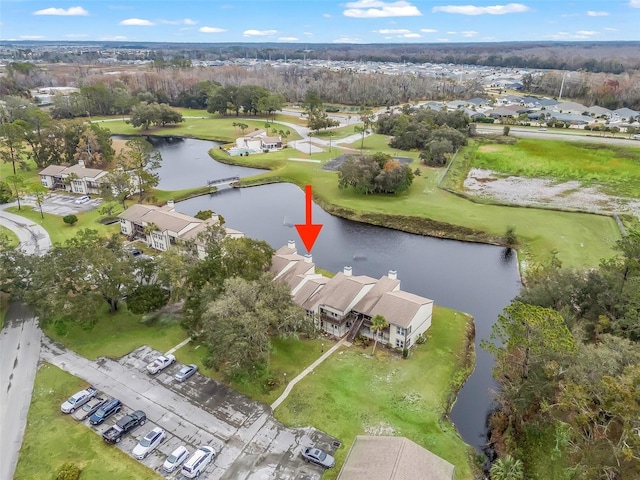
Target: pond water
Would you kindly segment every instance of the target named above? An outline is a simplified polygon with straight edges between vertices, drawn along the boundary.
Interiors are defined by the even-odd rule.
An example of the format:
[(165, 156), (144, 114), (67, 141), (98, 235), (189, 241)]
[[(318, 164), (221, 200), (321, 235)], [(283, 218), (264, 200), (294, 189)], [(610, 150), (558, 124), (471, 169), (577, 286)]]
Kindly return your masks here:
[[(251, 176), (264, 171), (262, 170), (229, 165), (214, 161), (207, 152), (212, 148), (218, 147), (220, 143), (216, 142), (176, 137), (160, 137), (148, 136), (144, 137), (161, 153), (163, 161), (159, 170), (160, 181), (157, 188), (161, 190), (178, 190), (206, 186), (207, 181), (235, 176), (244, 177)], [(114, 139), (121, 139), (128, 140), (135, 137), (125, 136), (113, 136)]]
[[(314, 204), (313, 209), (313, 223), (324, 224), (313, 250), (313, 261), (321, 268), (334, 272), (342, 270), (346, 266), (352, 266), (354, 275), (367, 275), (376, 278), (386, 275), (389, 270), (397, 270), (402, 289), (434, 300), (436, 304), (470, 313), (475, 317), (477, 357), (476, 368), (458, 395), (451, 417), (464, 440), (478, 449), (483, 448), (486, 437), (486, 416), (492, 406), (490, 390), (496, 386), (490, 372), (494, 362), (490, 355), (478, 347), (479, 341), (489, 336), (491, 326), (502, 310), (519, 291), (520, 280), (515, 256), (505, 257), (503, 249), (499, 247), (440, 239), (410, 234), (333, 217)], [(273, 184), (257, 187), (241, 189), (225, 188), (213, 195), (199, 197), (177, 203), (177, 210), (194, 216), (199, 210), (211, 209), (225, 217), (227, 226), (242, 231), (248, 236), (266, 241), (276, 249), (286, 244), (288, 240), (296, 240), (299, 252), (305, 252), (294, 225), (305, 221), (304, 191), (292, 184)], [(162, 175), (171, 172), (173, 185), (201, 181), (203, 174), (187, 168), (164, 165), (172, 161), (183, 162), (182, 148), (193, 152), (191, 141), (184, 141), (176, 148), (176, 143), (156, 144), (164, 159), (160, 182), (169, 182)], [(213, 142), (197, 141), (208, 145), (201, 145), (201, 155), (211, 162), (206, 153)], [(243, 168), (241, 176), (252, 175)], [(429, 373), (426, 365), (425, 376)]]

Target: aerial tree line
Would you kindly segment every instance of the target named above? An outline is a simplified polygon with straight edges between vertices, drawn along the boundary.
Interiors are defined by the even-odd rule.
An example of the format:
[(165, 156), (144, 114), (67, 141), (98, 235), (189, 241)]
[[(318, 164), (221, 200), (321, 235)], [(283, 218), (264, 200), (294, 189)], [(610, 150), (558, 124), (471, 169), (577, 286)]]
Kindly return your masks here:
[(636, 478), (640, 469), (640, 396), (638, 392), (640, 375), (640, 231), (634, 231), (616, 243), (617, 256), (601, 262), (598, 268), (587, 270), (564, 269), (553, 255), (547, 264), (531, 269), (521, 292), (514, 302), (504, 310), (492, 330), (492, 341), (482, 345), (496, 356), (494, 375), (501, 387), (495, 396), (500, 408), (490, 417), (491, 441), (501, 455), (509, 454), (523, 463), (525, 478), (533, 478), (526, 453), (544, 433), (553, 439), (547, 451), (538, 454), (549, 455), (557, 463), (568, 466), (556, 478), (579, 479), (605, 478), (609, 479)]
[(186, 241), (156, 255), (154, 259), (133, 257), (124, 246), (122, 236), (101, 237), (96, 230), (85, 229), (61, 245), (56, 245), (43, 256), (26, 255), (10, 246), (0, 237), (0, 290), (15, 300), (24, 301), (44, 323), (52, 323), (62, 329), (67, 322), (79, 323), (90, 329), (97, 317), (96, 312), (116, 312), (124, 308), (140, 314), (156, 311), (168, 303), (183, 305), (182, 322), (192, 335), (201, 339), (208, 350), (206, 362), (229, 379), (260, 374), (268, 365), (271, 338), (278, 336), (313, 335), (316, 328), (301, 309), (293, 304), (288, 285), (274, 281), (268, 271), (274, 251), (266, 242), (247, 238), (228, 238), (222, 225), (213, 225), (198, 237), (206, 252), (205, 258), (200, 258), (194, 241)]

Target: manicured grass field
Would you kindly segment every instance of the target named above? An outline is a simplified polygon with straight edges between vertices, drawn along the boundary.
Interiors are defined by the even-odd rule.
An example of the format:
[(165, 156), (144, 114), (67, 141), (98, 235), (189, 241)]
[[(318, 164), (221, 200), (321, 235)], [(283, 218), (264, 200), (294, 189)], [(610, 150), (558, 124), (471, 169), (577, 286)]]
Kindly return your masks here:
[[(40, 169), (36, 165), (32, 160), (28, 159), (26, 162), (26, 170), (17, 168), (16, 174), (22, 176), (25, 182), (27, 191), (31, 185), (41, 183), (38, 173)], [(0, 180), (6, 181), (7, 177), (13, 175), (13, 168), (11, 163), (2, 162), (0, 164)]]
[[(221, 142), (231, 142), (244, 133), (238, 126), (233, 127), (233, 123), (242, 123), (249, 126), (244, 131), (245, 135), (257, 129), (265, 129), (265, 123), (270, 123), (269, 134), (272, 127), (281, 130), (290, 130), (290, 135), (286, 141), (300, 139), (299, 135), (291, 128), (263, 119), (251, 119), (231, 117), (215, 118), (208, 116), (204, 118), (186, 118), (183, 123), (166, 127), (152, 127), (147, 130), (136, 128), (121, 119), (96, 120), (101, 127), (110, 129), (113, 134), (128, 135), (149, 135), (190, 137)], [(282, 121), (289, 121), (288, 117)]]
[(13, 480), (53, 479), (58, 468), (65, 462), (75, 463), (82, 468), (81, 479), (86, 480), (110, 480), (114, 479), (149, 480), (162, 478), (153, 471), (115, 447), (105, 444), (101, 437), (87, 426), (60, 412), (60, 404), (72, 394), (88, 385), (85, 382), (49, 364), (42, 364), (36, 376), (31, 405), (29, 411), (26, 430), (15, 474)]
[[(414, 158), (411, 169), (420, 168), (423, 174), (416, 178), (408, 192), (395, 195), (359, 195), (348, 189), (338, 189), (337, 173), (321, 170), (321, 164), (285, 161), (292, 153), (285, 154), (286, 150), (273, 155), (253, 155), (249, 157), (224, 157), (224, 161), (251, 166), (275, 169), (242, 181), (246, 183), (257, 181), (267, 182), (273, 179), (292, 182), (300, 186), (312, 184), (315, 198), (329, 205), (347, 208), (364, 217), (369, 213), (408, 216), (424, 219), (431, 219), (451, 225), (452, 232), (458, 226), (469, 227), (496, 237), (503, 237), (508, 225), (514, 225), (519, 242), (520, 260), (524, 268), (529, 262), (545, 262), (554, 250), (558, 252), (558, 257), (566, 267), (596, 266), (601, 259), (611, 257), (613, 253), (612, 245), (621, 236), (613, 219), (603, 216), (528, 208), (517, 208), (473, 202), (438, 187), (444, 169), (432, 168), (419, 164), (417, 152), (407, 152), (386, 147), (388, 137), (381, 135), (373, 135), (365, 138), (365, 152), (387, 151), (395, 155)], [(326, 160), (328, 154), (313, 154), (310, 158)], [(359, 142), (355, 142), (352, 147), (359, 148)], [(219, 156), (218, 152), (212, 151), (212, 155)], [(296, 156), (306, 157), (296, 151)]]
[(456, 479), (472, 479), (471, 450), (461, 439), (450, 422), (444, 419), (449, 392), (465, 380), (469, 370), (463, 363), (469, 317), (462, 315), (454, 315), (453, 311), (436, 307), (432, 326), (429, 330), (427, 343), (414, 348), (408, 360), (382, 349), (377, 350), (375, 357), (371, 357), (371, 346), (364, 349), (353, 346), (336, 352), (293, 388), (292, 393), (275, 412), (275, 416), (285, 424), (300, 427), (312, 425), (338, 438), (344, 444), (337, 452), (337, 468), (327, 472), (323, 478), (334, 480), (357, 434), (375, 434), (405, 436), (454, 464), (456, 468)]
[(78, 221), (72, 226), (68, 225), (64, 223), (61, 216), (57, 215), (44, 213), (44, 218), (42, 218), (39, 209), (35, 210), (29, 206), (23, 206), (21, 210), (16, 207), (8, 207), (7, 211), (27, 218), (43, 226), (50, 236), (53, 244), (62, 244), (67, 240), (75, 236), (79, 230), (86, 228), (97, 230), (101, 235), (108, 235), (114, 233), (118, 233), (120, 229), (119, 223), (108, 225), (103, 225), (97, 221), (103, 216), (95, 209), (88, 212), (80, 213), (76, 214)]
[(45, 333), (54, 340), (64, 345), (68, 348), (91, 360), (102, 357), (118, 358), (144, 345), (148, 345), (162, 352), (169, 350), (187, 337), (186, 332), (176, 323), (165, 325), (158, 323), (147, 325), (141, 322), (141, 316), (128, 312), (123, 304), (121, 311), (114, 315), (109, 314), (106, 308), (102, 311), (96, 312), (97, 320), (95, 326), (87, 328), (73, 322), (66, 322), (61, 325), (52, 322), (44, 326)]
[(533, 178), (551, 178), (564, 181), (577, 180), (586, 186), (599, 184), (607, 193), (615, 195), (640, 198), (640, 148), (626, 147), (604, 144), (594, 144), (524, 139), (519, 139), (515, 145), (482, 145), (476, 150), (473, 167), (488, 169), (507, 174)]

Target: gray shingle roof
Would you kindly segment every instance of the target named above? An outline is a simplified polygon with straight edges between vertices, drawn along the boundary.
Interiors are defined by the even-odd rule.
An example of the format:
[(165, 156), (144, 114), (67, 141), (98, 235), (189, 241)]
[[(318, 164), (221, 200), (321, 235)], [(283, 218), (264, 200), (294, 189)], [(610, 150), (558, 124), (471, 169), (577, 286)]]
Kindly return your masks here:
[(394, 325), (404, 328), (408, 327), (418, 311), (422, 306), (433, 302), (432, 300), (402, 291), (392, 291), (384, 294), (371, 310), (370, 316), (383, 315), (388, 323)]
[(372, 310), (383, 295), (398, 288), (400, 284), (400, 280), (395, 280), (391, 279), (387, 276), (383, 276), (376, 284), (353, 308), (354, 311), (370, 316)]
[(426, 449), (406, 438), (402, 437), (372, 436), (357, 436), (348, 454), (344, 464), (337, 478), (339, 480), (453, 480), (455, 467), (450, 463)]

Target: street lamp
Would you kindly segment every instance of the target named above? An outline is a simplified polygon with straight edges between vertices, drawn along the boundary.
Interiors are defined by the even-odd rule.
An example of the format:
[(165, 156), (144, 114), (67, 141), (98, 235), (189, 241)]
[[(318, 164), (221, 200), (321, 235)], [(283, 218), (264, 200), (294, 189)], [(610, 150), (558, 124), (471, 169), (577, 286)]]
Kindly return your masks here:
[(284, 383), (286, 386), (287, 382), (287, 378), (286, 380), (287, 375), (285, 371), (284, 373)]

